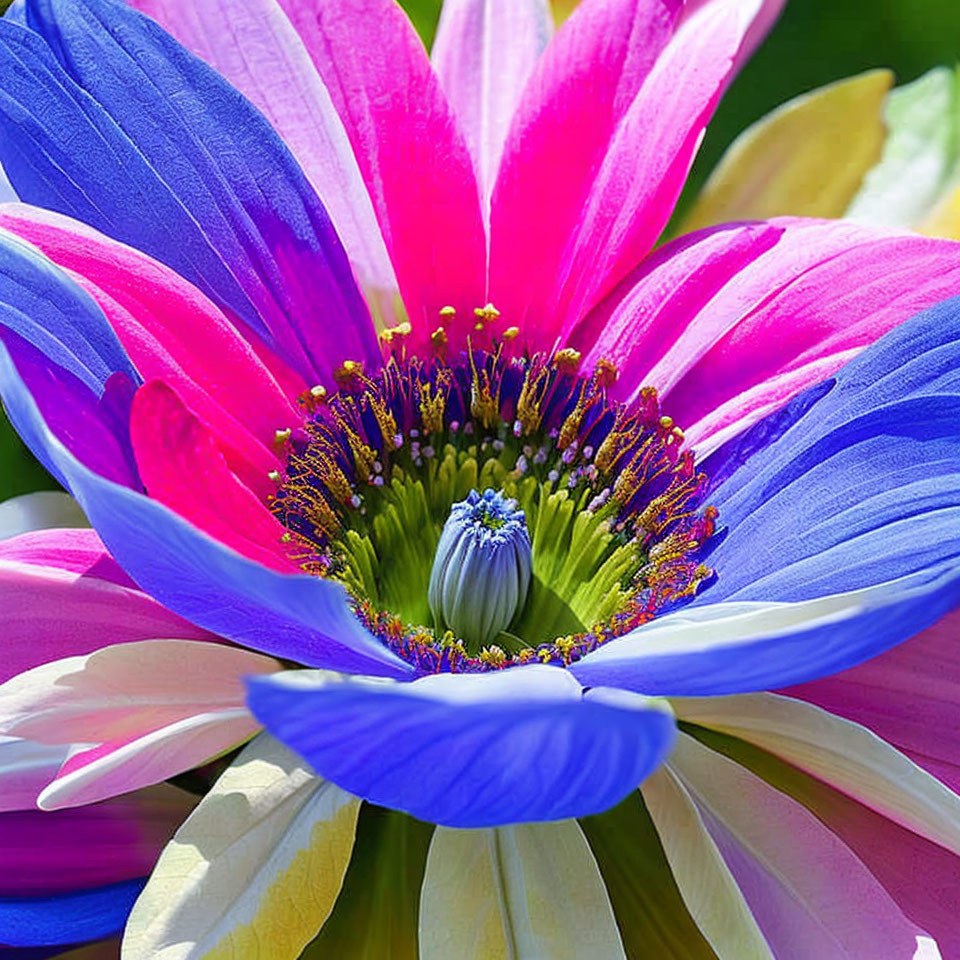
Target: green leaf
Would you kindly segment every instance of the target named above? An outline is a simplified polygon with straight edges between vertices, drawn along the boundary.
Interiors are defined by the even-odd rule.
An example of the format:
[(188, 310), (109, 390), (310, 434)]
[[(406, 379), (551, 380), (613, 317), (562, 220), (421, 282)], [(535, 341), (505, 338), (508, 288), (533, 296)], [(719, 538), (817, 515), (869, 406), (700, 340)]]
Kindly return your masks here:
[(919, 226), (957, 177), (958, 148), (960, 144), (960, 76), (954, 68), (938, 67), (914, 82), (896, 89), (888, 98), (884, 114), (889, 131), (880, 162), (867, 174), (862, 187), (846, 211), (846, 215), (860, 222), (894, 226)]

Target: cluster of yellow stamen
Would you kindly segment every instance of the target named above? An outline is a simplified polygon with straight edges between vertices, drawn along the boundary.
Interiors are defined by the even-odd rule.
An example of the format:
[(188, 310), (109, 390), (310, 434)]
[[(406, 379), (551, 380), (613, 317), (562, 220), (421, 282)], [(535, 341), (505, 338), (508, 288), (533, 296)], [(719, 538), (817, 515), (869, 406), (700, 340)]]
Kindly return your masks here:
[[(656, 391), (644, 388), (630, 407), (611, 402), (607, 393), (620, 374), (615, 364), (603, 358), (585, 373), (581, 352), (569, 346), (549, 354), (518, 355), (511, 344), (520, 330), (507, 326), (486, 350), (471, 347), (448, 357), (456, 310), (446, 307), (429, 339), (430, 359), (408, 358), (405, 341), (413, 331), (406, 321), (383, 331), (379, 337), (389, 355), (381, 371), (368, 374), (358, 361), (346, 360), (334, 371), (335, 393), (316, 385), (298, 398), (306, 417), (302, 429), (277, 429), (275, 447), (286, 459), (286, 468), (270, 474), (277, 488), (270, 507), (286, 529), (283, 539), (306, 571), (323, 576), (341, 576), (349, 569), (373, 571), (384, 561), (348, 560), (369, 538), (374, 556), (388, 529), (378, 518), (384, 509), (394, 510), (402, 483), (436, 484), (445, 471), (472, 470), (508, 487), (511, 495), (541, 498), (556, 490), (570, 496), (596, 517), (608, 553), (632, 543), (638, 559), (628, 566), (634, 579), (620, 608), (585, 631), (566, 633), (550, 642), (507, 650), (495, 643), (471, 658), (455, 636), (436, 636), (429, 629), (410, 626), (357, 597), (357, 613), (383, 641), (423, 669), (494, 669), (527, 662), (566, 663), (655, 615), (665, 603), (691, 595), (711, 572), (696, 558), (714, 527), (715, 511), (697, 512), (705, 478), (695, 471), (691, 455), (682, 451), (683, 433), (669, 417), (661, 415)], [(491, 303), (475, 310), (474, 333), (487, 340), (501, 314)], [(429, 522), (442, 526), (449, 502)]]

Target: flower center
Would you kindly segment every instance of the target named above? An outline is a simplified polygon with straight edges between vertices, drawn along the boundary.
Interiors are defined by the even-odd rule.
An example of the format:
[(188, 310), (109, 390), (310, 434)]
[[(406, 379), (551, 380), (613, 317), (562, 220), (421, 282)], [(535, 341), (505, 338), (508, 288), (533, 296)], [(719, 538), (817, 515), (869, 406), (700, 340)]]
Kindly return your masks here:
[(428, 360), (404, 357), (401, 344), (378, 373), (368, 376), (358, 364), (345, 363), (337, 375), (339, 389), (331, 395), (317, 387), (300, 398), (309, 416), (303, 430), (277, 432), (288, 459), (271, 504), (295, 558), (306, 572), (343, 581), (354, 600), (356, 613), (387, 646), (425, 672), (490, 669), (533, 661), (566, 664), (657, 615), (668, 605), (693, 594), (712, 573), (699, 560), (716, 518), (714, 508), (699, 509), (706, 479), (682, 447), (683, 433), (661, 412), (655, 390), (644, 388), (629, 407), (608, 398), (617, 370), (604, 360), (590, 373), (580, 373), (580, 355), (570, 348), (549, 354), (518, 355), (507, 337), (489, 350), (470, 349), (450, 358), (443, 339), (432, 338), (437, 355)]
[(463, 640), (468, 650), (477, 653), (508, 627), (525, 604), (531, 577), (531, 543), (524, 512), (517, 509), (517, 503), (488, 488), (482, 496), (473, 489), (466, 499), (453, 505), (440, 537), (432, 567), (428, 591), (429, 604), (438, 630), (449, 630)]

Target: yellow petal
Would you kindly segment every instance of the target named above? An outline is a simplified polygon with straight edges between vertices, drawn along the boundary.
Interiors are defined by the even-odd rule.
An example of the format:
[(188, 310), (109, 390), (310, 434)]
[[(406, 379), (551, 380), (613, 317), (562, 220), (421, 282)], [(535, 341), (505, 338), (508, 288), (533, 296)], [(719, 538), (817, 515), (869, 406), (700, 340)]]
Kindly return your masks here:
[(879, 161), (885, 137), (883, 110), (885, 98), (893, 83), (893, 74), (888, 70), (874, 70), (820, 88), (783, 105), (742, 133), (723, 156), (678, 233), (725, 222), (785, 215), (836, 217), (843, 215), (868, 170)]
[(421, 896), (420, 931), (420, 960), (513, 960), (517, 958), (549, 958), (553, 960), (626, 960), (613, 913), (599, 870), (580, 827), (573, 820), (554, 823), (529, 824), (478, 830), (459, 830), (437, 827), (430, 847)]
[(353, 846), (359, 800), (312, 774), (298, 757), (267, 735), (261, 735), (239, 755), (167, 846), (129, 919), (121, 953), (126, 960), (295, 960), (331, 912), (341, 886)]

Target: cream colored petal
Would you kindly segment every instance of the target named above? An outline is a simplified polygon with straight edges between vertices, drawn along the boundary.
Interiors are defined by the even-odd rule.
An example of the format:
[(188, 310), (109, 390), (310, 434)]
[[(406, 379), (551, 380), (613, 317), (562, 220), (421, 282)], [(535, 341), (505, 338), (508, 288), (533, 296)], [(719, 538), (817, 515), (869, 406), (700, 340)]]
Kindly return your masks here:
[(787, 215), (822, 217), (841, 217), (855, 195), (867, 171), (879, 161), (886, 134), (883, 119), (884, 100), (893, 83), (893, 74), (886, 70), (874, 70), (823, 87), (787, 102), (746, 130), (732, 144), (712, 174), (678, 232), (686, 232), (724, 222)]
[(928, 839), (960, 855), (960, 797), (889, 744), (863, 726), (834, 715), (814, 705), (792, 698), (766, 693), (711, 698), (682, 698), (672, 701), (679, 716), (694, 723), (728, 733), (769, 751)]
[(696, 806), (685, 788), (668, 767), (664, 766), (644, 782), (641, 791), (655, 825), (678, 887), (692, 917), (720, 960), (775, 960), (719, 850), (704, 825)]
[(166, 847), (128, 922), (122, 949), (122, 960), (295, 960), (329, 915), (339, 892), (351, 854), (360, 801), (312, 774), (298, 757), (267, 735), (261, 735), (242, 752)]
[(960, 240), (960, 188), (954, 188), (947, 192), (927, 215), (916, 224), (916, 228), (921, 232), (930, 236), (949, 239)]
[(845, 213), (846, 217), (862, 223), (899, 227), (916, 227), (924, 223), (950, 186), (956, 186), (958, 138), (960, 134), (960, 73), (954, 68), (937, 67), (913, 82), (897, 88), (888, 97), (884, 112), (888, 133), (881, 160), (867, 175), (860, 190)]
[(529, 824), (478, 830), (437, 829), (430, 846), (421, 896), (420, 933), (420, 960), (584, 960), (626, 960), (610, 903), (593, 855), (576, 821)]

